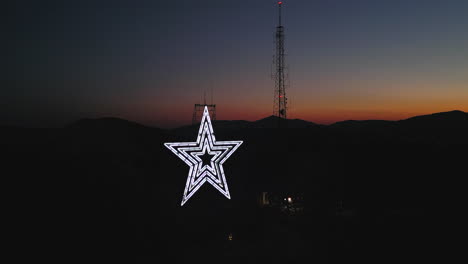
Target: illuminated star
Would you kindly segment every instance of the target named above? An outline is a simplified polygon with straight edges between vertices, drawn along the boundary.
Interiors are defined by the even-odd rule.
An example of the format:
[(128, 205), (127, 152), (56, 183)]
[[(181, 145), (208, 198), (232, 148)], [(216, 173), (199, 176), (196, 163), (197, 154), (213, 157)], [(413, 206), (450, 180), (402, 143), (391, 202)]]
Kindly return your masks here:
[[(230, 156), (242, 143), (242, 141), (216, 141), (207, 106), (205, 106), (196, 142), (170, 143), (163, 144), (186, 163), (190, 168), (181, 204), (182, 207), (189, 198), (206, 182), (210, 183), (214, 187), (226, 197), (230, 199), (230, 195), (223, 168), (223, 164)], [(212, 156), (208, 164), (205, 165), (201, 157), (207, 155)]]

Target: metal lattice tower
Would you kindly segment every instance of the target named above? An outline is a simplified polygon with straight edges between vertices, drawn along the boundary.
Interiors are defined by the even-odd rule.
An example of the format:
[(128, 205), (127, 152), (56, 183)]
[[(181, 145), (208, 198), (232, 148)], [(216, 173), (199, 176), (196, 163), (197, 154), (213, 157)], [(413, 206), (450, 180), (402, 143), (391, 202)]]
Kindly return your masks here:
[(275, 81), (274, 104), (273, 111), (273, 115), (286, 119), (287, 117), (287, 100), (285, 88), (286, 88), (285, 81), (285, 74), (284, 51), (284, 29), (281, 22), (281, 10), (283, 2), (279, 1), (278, 4), (279, 16), (278, 25), (276, 28), (276, 55), (274, 61), (275, 69), (275, 73), (274, 77)]
[(202, 117), (205, 106), (207, 106), (209, 111), (211, 120), (214, 121), (216, 120), (216, 104), (213, 104), (213, 94), (211, 94), (211, 104), (207, 104), (206, 101), (206, 91), (204, 94), (204, 103), (202, 104), (195, 104), (194, 106), (194, 110), (192, 120), (192, 124), (196, 124), (200, 122)]

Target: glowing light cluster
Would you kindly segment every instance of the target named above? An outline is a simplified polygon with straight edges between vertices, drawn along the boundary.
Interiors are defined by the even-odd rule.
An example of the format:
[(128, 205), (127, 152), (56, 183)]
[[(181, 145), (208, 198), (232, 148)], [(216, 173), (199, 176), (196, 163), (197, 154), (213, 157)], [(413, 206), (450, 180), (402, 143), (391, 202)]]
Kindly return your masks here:
[[(205, 106), (203, 115), (196, 142), (170, 143), (163, 144), (186, 163), (190, 168), (181, 204), (182, 207), (204, 183), (208, 182), (226, 197), (231, 199), (223, 168), (223, 164), (244, 141), (216, 141), (209, 114), (208, 108)], [(207, 154), (212, 156), (209, 165), (204, 165), (200, 156)]]

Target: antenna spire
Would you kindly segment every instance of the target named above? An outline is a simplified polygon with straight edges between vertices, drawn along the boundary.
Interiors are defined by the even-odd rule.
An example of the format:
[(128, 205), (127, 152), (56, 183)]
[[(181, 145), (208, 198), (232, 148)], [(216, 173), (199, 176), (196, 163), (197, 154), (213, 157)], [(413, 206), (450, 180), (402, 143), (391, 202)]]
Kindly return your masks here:
[(281, 7), (283, 3), (284, 2), (280, 1), (278, 2), (279, 16), (279, 22), (278, 26), (281, 26)]
[(273, 114), (280, 118), (287, 119), (287, 100), (285, 91), (286, 85), (285, 67), (284, 44), (284, 29), (282, 25), (281, 15), (281, 11), (283, 2), (279, 0), (278, 4), (279, 16), (278, 25), (276, 28), (276, 54), (274, 63), (276, 70), (274, 79), (275, 79), (274, 105), (273, 110)]
[(204, 103), (202, 104), (206, 105), (206, 90), (204, 90)]

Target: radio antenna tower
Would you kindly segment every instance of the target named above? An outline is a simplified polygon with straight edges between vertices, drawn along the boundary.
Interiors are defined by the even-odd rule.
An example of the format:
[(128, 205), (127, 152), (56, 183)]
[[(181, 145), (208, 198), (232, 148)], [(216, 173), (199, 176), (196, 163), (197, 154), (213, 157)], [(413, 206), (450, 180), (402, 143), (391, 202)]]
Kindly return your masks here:
[(284, 29), (281, 22), (282, 22), (281, 11), (283, 3), (284, 2), (280, 1), (278, 3), (278, 19), (279, 17), (278, 24), (276, 28), (276, 54), (274, 62), (276, 72), (274, 77), (275, 81), (274, 104), (273, 111), (273, 115), (277, 116), (286, 120), (287, 116), (287, 101), (285, 89), (285, 81), (284, 46)]
[(195, 104), (192, 119), (192, 124), (196, 124), (200, 122), (202, 117), (205, 106), (207, 106), (211, 117), (211, 120), (215, 121), (216, 119), (216, 104), (213, 103), (213, 90), (211, 86), (211, 103), (207, 105), (206, 98), (206, 91), (204, 91), (203, 104)]

